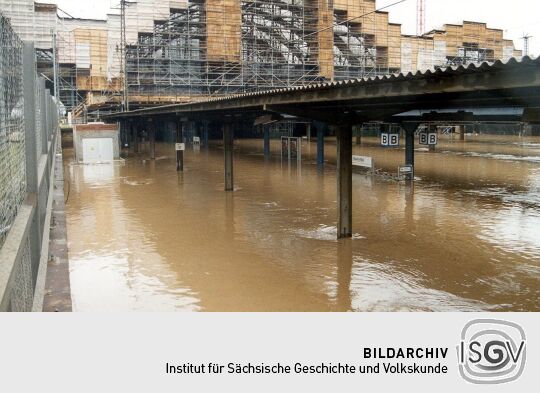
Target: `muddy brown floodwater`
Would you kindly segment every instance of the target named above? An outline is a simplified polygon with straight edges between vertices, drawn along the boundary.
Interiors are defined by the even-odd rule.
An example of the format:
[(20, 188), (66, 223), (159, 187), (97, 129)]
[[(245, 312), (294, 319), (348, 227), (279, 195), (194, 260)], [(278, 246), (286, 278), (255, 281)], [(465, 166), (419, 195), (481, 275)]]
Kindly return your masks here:
[[(278, 155), (266, 162), (262, 156), (262, 140), (235, 140), (235, 193), (223, 192), (223, 152), (216, 140), (209, 149), (186, 152), (185, 173), (175, 172), (173, 145), (158, 144), (157, 160), (149, 161), (145, 152), (130, 155), (123, 163), (96, 165), (75, 165), (70, 148), (65, 150), (67, 217), (71, 282), (74, 310), (297, 311), (534, 311), (540, 311), (540, 138), (498, 137), (476, 137), (464, 143), (443, 139), (435, 152), (416, 151), (418, 180), (413, 187), (383, 178), (354, 174), (353, 239), (336, 241), (336, 207), (335, 142), (329, 139), (326, 146), (327, 163), (321, 172), (315, 164), (316, 144), (303, 144), (305, 158), (301, 166), (281, 161)], [(362, 147), (354, 146), (355, 154), (374, 156), (376, 167), (395, 172), (405, 156), (402, 149), (387, 150), (377, 147), (376, 139), (364, 137)], [(279, 154), (279, 141), (272, 141), (272, 153)]]

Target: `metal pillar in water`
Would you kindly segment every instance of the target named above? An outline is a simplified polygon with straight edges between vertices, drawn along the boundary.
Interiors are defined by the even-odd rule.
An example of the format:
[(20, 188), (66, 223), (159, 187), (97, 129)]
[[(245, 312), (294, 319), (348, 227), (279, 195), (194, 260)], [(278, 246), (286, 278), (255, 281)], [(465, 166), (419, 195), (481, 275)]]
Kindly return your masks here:
[(203, 141), (205, 147), (208, 148), (209, 144), (209, 122), (207, 121), (205, 121), (203, 127)]
[(135, 126), (135, 122), (132, 120), (130, 120), (129, 122), (128, 135), (129, 133), (128, 139), (129, 137), (129, 145), (130, 149), (135, 146), (135, 130), (136, 130)]
[(263, 129), (264, 137), (264, 156), (265, 158), (269, 158), (270, 156), (270, 126), (268, 125), (262, 125)]
[[(181, 150), (176, 149), (176, 170), (179, 171), (183, 171), (184, 169), (184, 152)], [(183, 128), (184, 122), (180, 121), (179, 120), (176, 124), (176, 143), (182, 143), (183, 141)]]
[(129, 124), (127, 120), (122, 120), (124, 121), (120, 121), (120, 136), (119, 140), (120, 148), (120, 152), (122, 152), (124, 148), (128, 146), (128, 140)]
[(139, 122), (137, 121), (135, 121), (132, 126), (133, 138), (134, 153), (139, 153)]
[(465, 125), (461, 125), (460, 127), (459, 125), (460, 131), (460, 141), (465, 141)]
[(153, 119), (149, 119), (148, 124), (149, 129), (150, 147), (150, 156), (151, 160), (155, 160), (155, 140), (156, 134), (155, 123), (151, 120)]
[(225, 165), (225, 174), (224, 172), (225, 180), (225, 191), (233, 191), (234, 187), (233, 180), (233, 158), (234, 132), (231, 124), (225, 123), (223, 126), (224, 157)]
[(202, 132), (201, 131), (203, 124), (197, 121), (193, 123), (194, 125), (194, 132), (192, 140), (192, 144), (195, 145), (194, 141), (195, 137), (198, 137), (199, 139), (199, 148), (200, 146), (201, 136)]
[(324, 143), (325, 129), (325, 125), (322, 123), (318, 123), (316, 127), (317, 131), (317, 162), (318, 166), (323, 166), (324, 164)]
[[(405, 132), (405, 165), (411, 165), (414, 169), (415, 161), (414, 145), (415, 141), (415, 132), (419, 125), (420, 124), (414, 123), (404, 123), (401, 125)], [(414, 178), (414, 174), (408, 174), (406, 177), (407, 180), (412, 181)]]
[(128, 154), (131, 149), (133, 144), (132, 131), (133, 125), (133, 121), (131, 120), (127, 120), (126, 123), (126, 131), (125, 129), (126, 136), (125, 134), (127, 148), (128, 152)]
[(352, 125), (341, 125), (336, 128), (337, 140), (337, 201), (338, 219), (337, 234), (338, 238), (347, 238), (352, 237)]

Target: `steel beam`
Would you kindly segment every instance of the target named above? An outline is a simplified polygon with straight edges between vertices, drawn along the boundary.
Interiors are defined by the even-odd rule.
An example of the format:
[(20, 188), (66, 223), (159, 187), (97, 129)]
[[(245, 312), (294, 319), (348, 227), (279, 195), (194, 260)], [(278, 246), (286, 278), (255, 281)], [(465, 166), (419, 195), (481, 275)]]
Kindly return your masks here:
[[(389, 109), (394, 110), (396, 114), (412, 109), (502, 106), (525, 107), (540, 107), (540, 60), (525, 59), (521, 62), (512, 62), (505, 65), (498, 61), (491, 65), (484, 64), (480, 67), (474, 67), (428, 71), (423, 74), (390, 76), (371, 80), (359, 80), (325, 84), (266, 92), (242, 94), (222, 99), (213, 99), (193, 103), (172, 105), (130, 112), (132, 115), (145, 116), (169, 113), (185, 113), (191, 116), (200, 113), (221, 111), (225, 113), (253, 111), (263, 112), (269, 107), (286, 106), (316, 114), (323, 110), (334, 112), (339, 117), (346, 112), (357, 111), (360, 117), (375, 110)], [(131, 115), (127, 113), (108, 115), (108, 119)]]

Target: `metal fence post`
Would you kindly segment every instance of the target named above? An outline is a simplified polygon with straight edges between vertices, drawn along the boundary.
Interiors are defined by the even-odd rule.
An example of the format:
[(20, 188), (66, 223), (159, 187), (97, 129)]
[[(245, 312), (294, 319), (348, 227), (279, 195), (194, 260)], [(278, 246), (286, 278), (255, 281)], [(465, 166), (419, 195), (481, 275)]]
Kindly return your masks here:
[(40, 127), (41, 125), (42, 154), (46, 154), (48, 149), (47, 126), (48, 119), (46, 107), (46, 95), (45, 82), (44, 78), (40, 78), (40, 101), (39, 103), (41, 110), (40, 109), (41, 117)]

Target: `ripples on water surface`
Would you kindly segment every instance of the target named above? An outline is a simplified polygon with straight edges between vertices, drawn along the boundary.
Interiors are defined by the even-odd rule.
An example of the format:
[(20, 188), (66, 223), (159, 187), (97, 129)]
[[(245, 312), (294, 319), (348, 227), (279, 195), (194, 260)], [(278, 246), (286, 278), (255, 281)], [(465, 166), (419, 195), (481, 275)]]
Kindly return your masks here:
[[(265, 163), (260, 140), (236, 140), (235, 193), (223, 193), (223, 153), (216, 144), (210, 149), (186, 153), (186, 171), (182, 174), (175, 173), (172, 145), (159, 145), (158, 160), (150, 162), (144, 152), (115, 165), (74, 165), (70, 160), (70, 150), (66, 150), (66, 177), (70, 188), (67, 209), (68, 236), (74, 309), (81, 310), (288, 311), (408, 311), (540, 310), (540, 140), (497, 137), (463, 143), (443, 140), (437, 153), (417, 153), (417, 172), (421, 180), (412, 188), (400, 183), (354, 174), (353, 240), (336, 241), (335, 143), (328, 141), (326, 170), (319, 172), (314, 164), (315, 146), (304, 145), (305, 160), (301, 167), (281, 163), (278, 156)], [(377, 167), (396, 172), (405, 152), (378, 148), (374, 139), (364, 138), (362, 148), (355, 147), (355, 153), (374, 156)], [(278, 152), (279, 142), (273, 141), (272, 150)]]

